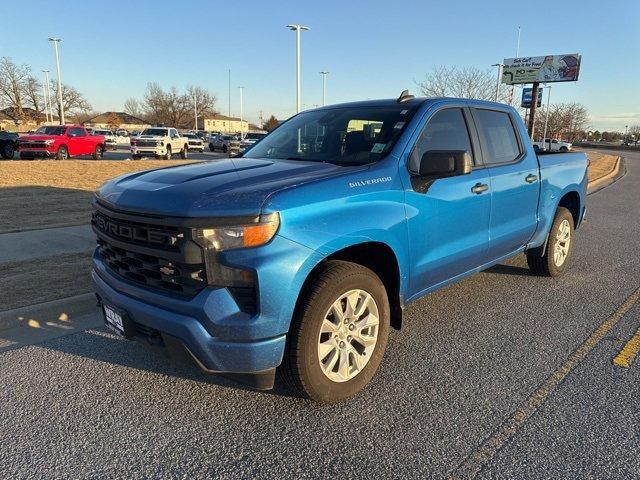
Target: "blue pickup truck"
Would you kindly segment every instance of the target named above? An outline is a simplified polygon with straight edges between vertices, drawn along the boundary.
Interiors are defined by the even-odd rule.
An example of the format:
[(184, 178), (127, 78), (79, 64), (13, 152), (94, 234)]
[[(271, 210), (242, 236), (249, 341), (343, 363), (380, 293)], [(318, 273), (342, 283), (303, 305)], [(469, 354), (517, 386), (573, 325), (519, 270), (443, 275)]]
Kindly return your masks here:
[(554, 277), (566, 271), (574, 242), (574, 232), (585, 216), (587, 160), (583, 153), (536, 155), (518, 112), (505, 104), (450, 98), (419, 99), (402, 92), (401, 98), (341, 104), (305, 111), (289, 119), (238, 158), (159, 169), (122, 176), (107, 182), (96, 192), (92, 225), (97, 237), (92, 276), (107, 325), (124, 337), (140, 340), (194, 362), (205, 371), (231, 374), (256, 388), (272, 388), (276, 374), (300, 394), (323, 404), (351, 398), (371, 380), (383, 359), (390, 328), (401, 329), (404, 308), (419, 297), (523, 252), (533, 273)]

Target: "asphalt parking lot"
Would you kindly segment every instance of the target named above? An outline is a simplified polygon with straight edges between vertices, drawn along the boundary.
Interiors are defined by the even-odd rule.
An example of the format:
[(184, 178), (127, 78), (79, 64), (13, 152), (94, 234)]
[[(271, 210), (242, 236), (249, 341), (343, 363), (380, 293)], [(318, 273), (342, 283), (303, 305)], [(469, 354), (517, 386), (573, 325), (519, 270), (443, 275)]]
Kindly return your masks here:
[[(612, 361), (640, 327), (640, 153), (621, 152), (626, 161), (627, 175), (588, 198), (587, 222), (577, 233), (570, 272), (559, 280), (530, 276), (523, 255), (426, 297), (407, 308), (403, 330), (392, 333), (380, 373), (363, 393), (348, 403), (325, 407), (294, 397), (280, 387), (271, 392), (253, 392), (220, 377), (208, 377), (192, 367), (180, 366), (133, 343), (116, 338), (101, 327), (97, 311), (84, 320), (96, 327), (31, 345), (0, 348), (0, 462), (4, 478), (338, 478), (640, 478), (640, 359), (623, 369)], [(118, 151), (106, 155), (127, 155)]]

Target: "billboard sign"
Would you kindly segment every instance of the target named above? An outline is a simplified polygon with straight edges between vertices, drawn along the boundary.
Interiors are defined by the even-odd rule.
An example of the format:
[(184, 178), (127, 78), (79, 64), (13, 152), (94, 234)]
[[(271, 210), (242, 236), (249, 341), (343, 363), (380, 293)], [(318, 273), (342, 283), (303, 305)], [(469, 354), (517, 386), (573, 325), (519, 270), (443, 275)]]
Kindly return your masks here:
[[(531, 108), (532, 88), (523, 88), (521, 103), (521, 108)], [(543, 88), (539, 88), (538, 93), (538, 98), (536, 104), (537, 108), (541, 106), (543, 94)]]
[(562, 55), (551, 55), (535, 57), (524, 57), (504, 59), (503, 63), (502, 82), (509, 85), (539, 82), (543, 83), (558, 82), (577, 81), (579, 74), (581, 58), (580, 54), (564, 54)]

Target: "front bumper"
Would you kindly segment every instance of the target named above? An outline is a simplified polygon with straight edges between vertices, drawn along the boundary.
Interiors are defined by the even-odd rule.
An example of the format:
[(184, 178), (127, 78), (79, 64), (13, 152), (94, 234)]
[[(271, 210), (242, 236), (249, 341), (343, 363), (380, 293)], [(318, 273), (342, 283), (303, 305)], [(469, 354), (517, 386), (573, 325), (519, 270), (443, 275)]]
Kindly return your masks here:
[(18, 151), (21, 157), (32, 158), (50, 158), (56, 156), (56, 152), (51, 148), (19, 148)]
[(141, 288), (111, 274), (98, 255), (94, 253), (92, 277), (96, 292), (103, 302), (121, 309), (135, 322), (169, 336), (181, 343), (198, 365), (204, 370), (210, 372), (247, 373), (254, 374), (273, 369), (281, 363), (284, 352), (286, 336), (281, 334), (268, 338), (251, 338), (264, 336), (261, 317), (252, 318), (240, 311), (227, 288), (206, 288), (194, 297), (189, 299)]
[(166, 147), (162, 146), (153, 147), (149, 146), (137, 147), (139, 146), (131, 146), (130, 149), (132, 155), (145, 155), (162, 156), (166, 154)]

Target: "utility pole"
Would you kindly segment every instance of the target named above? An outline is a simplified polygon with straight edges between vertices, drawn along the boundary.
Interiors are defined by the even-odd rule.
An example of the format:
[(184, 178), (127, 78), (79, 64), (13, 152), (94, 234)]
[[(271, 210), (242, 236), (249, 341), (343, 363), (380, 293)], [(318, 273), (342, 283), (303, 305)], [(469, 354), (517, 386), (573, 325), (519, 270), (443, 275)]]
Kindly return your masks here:
[(547, 149), (546, 148), (546, 141), (547, 129), (549, 114), (550, 98), (551, 86), (547, 85), (546, 84), (547, 94), (547, 100), (545, 118), (543, 136), (543, 140), (542, 138), (543, 144), (543, 150)]
[(231, 115), (231, 70), (229, 67), (228, 74), (228, 116), (230, 119)]
[(48, 70), (42, 70), (42, 71), (45, 75), (45, 81), (43, 85), (43, 94), (46, 119), (46, 123), (52, 122), (52, 118), (50, 116), (50, 108), (48, 92), (48, 86), (49, 82), (48, 77)]
[(53, 43), (56, 61), (57, 77), (58, 97), (60, 122), (61, 126), (65, 124), (65, 116), (62, 95), (61, 78), (59, 58), (58, 45), (61, 40), (60, 38), (51, 38), (51, 36), (48, 40)]
[(318, 72), (322, 75), (322, 106), (325, 106), (326, 102), (326, 76), (331, 72), (327, 71), (322, 71)]
[(301, 103), (300, 80), (300, 34), (302, 30), (309, 30), (309, 28), (305, 26), (297, 24), (291, 24), (286, 26), (291, 30), (296, 32), (296, 113), (300, 112)]
[(498, 102), (499, 96), (499, 91), (502, 73), (502, 64), (498, 63), (490, 66), (494, 67), (498, 67), (498, 72), (496, 84), (495, 95), (495, 102)]

